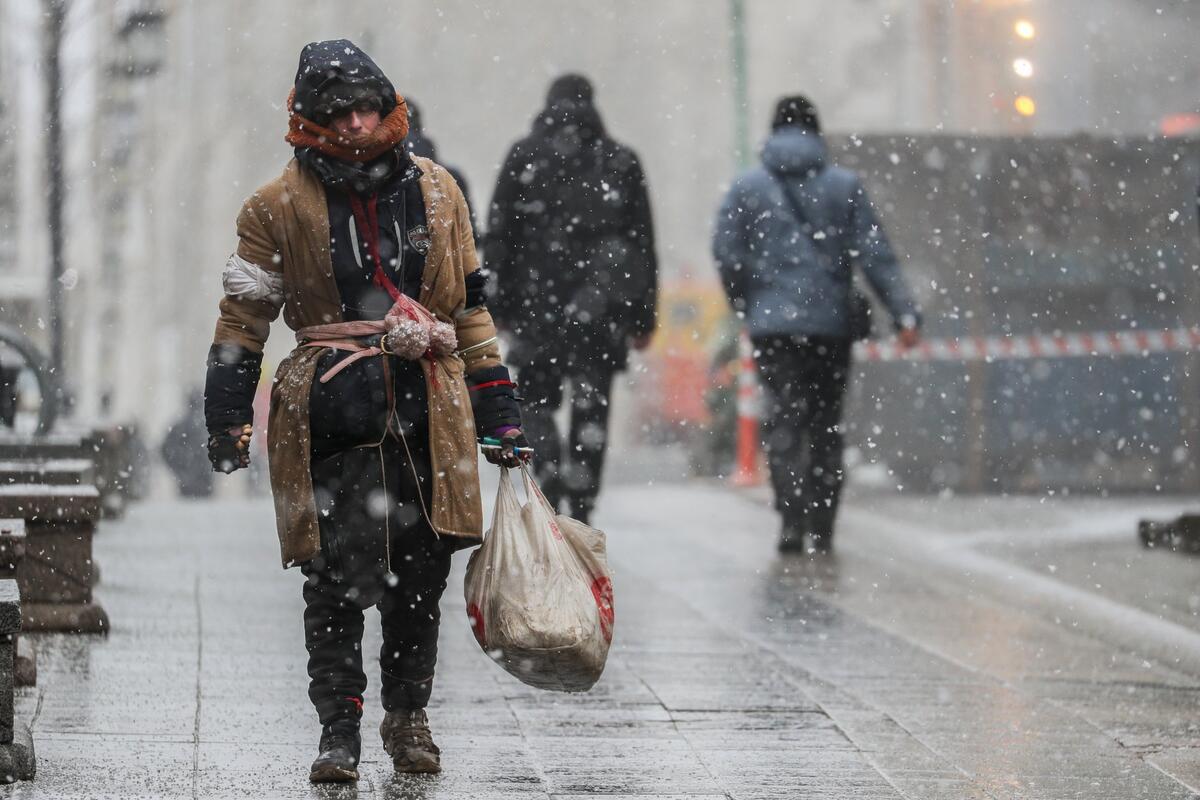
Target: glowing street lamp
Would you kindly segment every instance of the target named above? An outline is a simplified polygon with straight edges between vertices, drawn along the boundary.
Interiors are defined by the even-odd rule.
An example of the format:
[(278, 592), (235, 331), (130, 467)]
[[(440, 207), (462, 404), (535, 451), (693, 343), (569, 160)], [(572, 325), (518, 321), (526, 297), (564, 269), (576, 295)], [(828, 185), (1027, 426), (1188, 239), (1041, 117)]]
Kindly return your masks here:
[(1012, 66), (1013, 70), (1019, 77), (1026, 78), (1032, 77), (1034, 73), (1034, 65), (1028, 58), (1018, 58), (1013, 61)]
[(1029, 40), (1035, 38), (1036, 34), (1036, 29), (1033, 23), (1027, 19), (1018, 19), (1014, 25), (1014, 31), (1019, 38)]
[(1024, 117), (1032, 117), (1036, 112), (1036, 103), (1032, 98), (1026, 95), (1021, 95), (1016, 98), (1014, 102), (1014, 107), (1018, 114)]

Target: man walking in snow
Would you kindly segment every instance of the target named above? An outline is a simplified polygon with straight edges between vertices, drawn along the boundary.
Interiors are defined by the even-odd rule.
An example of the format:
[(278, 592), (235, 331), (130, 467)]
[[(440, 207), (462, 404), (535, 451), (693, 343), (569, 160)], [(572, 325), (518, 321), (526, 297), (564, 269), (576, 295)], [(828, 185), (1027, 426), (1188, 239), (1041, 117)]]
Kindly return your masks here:
[(303, 48), (289, 108), (288, 142), (296, 153), (281, 175), (247, 198), (237, 221), (238, 245), (223, 274), (224, 293), (209, 361), (205, 401), (211, 461), (223, 473), (247, 466), (254, 394), (270, 324), (282, 312), (299, 343), (276, 371), (270, 411), (269, 462), (283, 564), (302, 569), (310, 698), (322, 726), (318, 755), (309, 772), (314, 783), (357, 780), (365, 677), (361, 650), (365, 608), (378, 605), (384, 637), (380, 657), (383, 743), (397, 772), (438, 772), (441, 758), (426, 717), (436, 662), (441, 599), (454, 550), (480, 542), (482, 523), (475, 436), (497, 437), (503, 445), (488, 458), (515, 465), (515, 448), (525, 444), (513, 383), (500, 360), (494, 326), (486, 307), (466, 202), (455, 180), (438, 163), (409, 153), (403, 144), (408, 128), (407, 106), (379, 67), (352, 42), (341, 40), (312, 43)]
[[(411, 96), (406, 98), (409, 114), (409, 130), (404, 143), (410, 155), (426, 158), (439, 163), (437, 146), (433, 139), (426, 133), (420, 108)], [(469, 186), (464, 173), (458, 168), (450, 164), (443, 164), (444, 167), (456, 181), (467, 203), (473, 230), (477, 223), (471, 202)]]
[[(589, 80), (569, 73), (555, 80), (528, 136), (514, 144), (499, 174), (492, 200), (484, 261), (499, 280), (490, 302), (499, 326), (513, 337), (512, 358), (521, 382), (528, 434), (536, 452), (542, 490), (554, 506), (567, 499), (573, 517), (588, 523), (598, 494), (607, 443), (611, 389), (614, 375), (625, 368), (630, 347), (641, 350), (649, 345), (656, 324), (657, 266), (649, 201), (643, 171), (635, 153), (608, 136), (595, 104)], [(571, 390), (570, 428), (565, 450), (553, 416), (563, 400), (564, 384)]]
[(779, 100), (759, 165), (739, 176), (728, 192), (716, 218), (713, 252), (729, 301), (749, 329), (768, 404), (765, 440), (776, 507), (783, 519), (779, 547), (786, 552), (807, 550), (822, 552), (830, 549), (843, 479), (841, 414), (848, 381), (852, 343), (869, 332), (869, 307), (853, 286), (853, 270), (856, 265), (892, 315), (902, 345), (911, 346), (918, 340), (919, 310), (900, 272), (897, 260), (856, 173), (828, 164), (816, 109), (804, 96)]

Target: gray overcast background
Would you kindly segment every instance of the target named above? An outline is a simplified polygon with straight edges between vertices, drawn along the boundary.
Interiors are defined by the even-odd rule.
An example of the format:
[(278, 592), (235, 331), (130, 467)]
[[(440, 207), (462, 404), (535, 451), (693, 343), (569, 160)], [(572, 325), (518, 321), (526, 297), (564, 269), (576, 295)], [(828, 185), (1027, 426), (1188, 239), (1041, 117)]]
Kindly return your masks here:
[[(477, 209), (485, 207), (500, 162), (512, 141), (527, 131), (551, 78), (566, 70), (582, 71), (596, 82), (598, 104), (612, 133), (640, 152), (650, 181), (664, 271), (669, 280), (712, 281), (707, 245), (710, 220), (722, 189), (736, 170), (729, 3), (723, 0), (512, 0), (508, 2), (316, 2), (312, 0), (74, 0), (64, 64), (69, 157), (68, 264), (78, 278), (69, 294), (68, 376), (84, 414), (140, 419), (153, 431), (177, 413), (182, 391), (201, 382), (224, 262), (234, 245), (233, 219), (243, 197), (280, 171), (287, 158), (285, 102), (301, 45), (314, 39), (350, 37), (372, 54), (402, 93), (418, 99), (442, 160), (465, 169)], [(745, 0), (749, 126), (752, 148), (764, 136), (773, 100), (781, 93), (804, 91), (818, 102), (827, 129), (838, 133), (923, 132), (1153, 134), (1166, 116), (1199, 111), (1198, 3), (1173, 0)], [(0, 98), (8, 112), (0, 121), (0, 182), (18, 189), (0, 209), (0, 281), (6, 319), (18, 319), (38, 337), (46, 274), (40, 69), (37, 48), (39, 0), (0, 0)], [(163, 58), (158, 74), (118, 85), (106, 69), (117, 50), (114, 31), (128, 14), (148, 7), (166, 11), (166, 23), (145, 47)], [(1039, 104), (1033, 121), (1019, 121), (1011, 111), (1011, 61), (1028, 56), (1038, 71), (1024, 86)], [(1039, 36), (1030, 44), (1014, 41), (1011, 20), (1018, 15), (1035, 21)], [(278, 327), (269, 353), (276, 359), (291, 346), (290, 334)], [(131, 154), (124, 170), (112, 169), (114, 147), (124, 144)]]

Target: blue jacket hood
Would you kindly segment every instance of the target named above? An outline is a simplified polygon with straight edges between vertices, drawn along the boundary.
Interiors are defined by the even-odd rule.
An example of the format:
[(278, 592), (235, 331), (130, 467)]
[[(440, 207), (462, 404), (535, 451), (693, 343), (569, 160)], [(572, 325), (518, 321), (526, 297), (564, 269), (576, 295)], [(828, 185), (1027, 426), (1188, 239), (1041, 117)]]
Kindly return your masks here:
[(822, 135), (797, 126), (786, 126), (772, 133), (765, 142), (761, 154), (762, 165), (769, 171), (791, 176), (803, 176), (818, 172), (825, 166), (827, 157), (826, 147)]

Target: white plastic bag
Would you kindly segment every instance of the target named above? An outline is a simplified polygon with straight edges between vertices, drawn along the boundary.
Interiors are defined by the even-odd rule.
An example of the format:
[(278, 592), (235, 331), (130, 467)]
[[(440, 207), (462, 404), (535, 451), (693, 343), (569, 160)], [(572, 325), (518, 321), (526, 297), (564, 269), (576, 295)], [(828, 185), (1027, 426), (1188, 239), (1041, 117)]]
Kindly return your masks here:
[(502, 470), (492, 527), (481, 546), (472, 555), (467, 568), (465, 591), (468, 613), (476, 639), (487, 654), (511, 674), (530, 686), (554, 691), (583, 692), (593, 687), (603, 671), (612, 637), (614, 620), (612, 584), (607, 564), (604, 533), (573, 519), (555, 514), (524, 466), (521, 467), (528, 503), (520, 505), (507, 468)]

